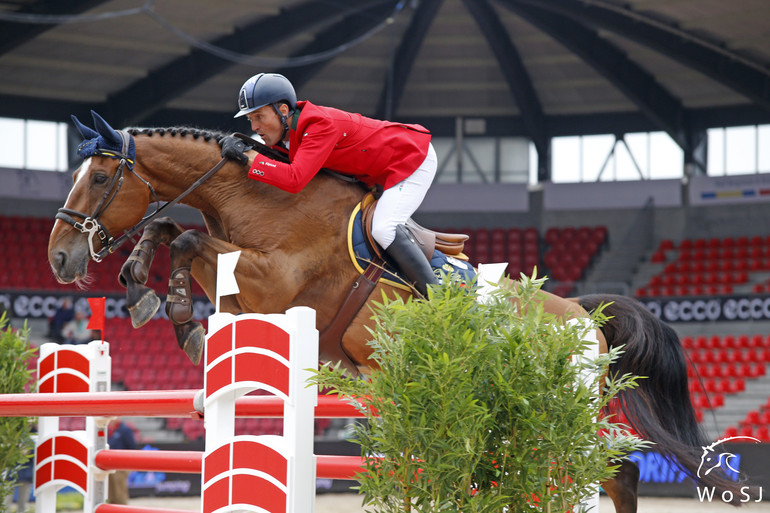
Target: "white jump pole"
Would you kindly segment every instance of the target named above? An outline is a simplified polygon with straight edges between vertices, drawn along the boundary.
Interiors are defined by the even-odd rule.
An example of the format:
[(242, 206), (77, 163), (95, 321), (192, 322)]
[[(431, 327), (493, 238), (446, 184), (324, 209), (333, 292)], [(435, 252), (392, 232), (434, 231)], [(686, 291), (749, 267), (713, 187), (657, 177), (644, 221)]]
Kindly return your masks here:
[[(84, 495), (84, 511), (90, 512), (107, 498), (107, 472), (98, 470), (93, 461), (97, 451), (107, 447), (107, 425), (110, 418), (100, 417), (86, 417), (86, 431), (60, 432), (60, 417), (39, 417), (35, 462), (35, 508), (38, 513), (55, 513), (57, 491), (70, 485)], [(65, 392), (105, 392), (111, 389), (111, 359), (109, 353), (109, 344), (103, 341), (93, 341), (86, 345), (62, 345), (54, 343), (46, 343), (41, 346), (37, 369), (38, 377), (38, 392), (60, 393)]]
[[(294, 307), (284, 315), (226, 314), (220, 312), (220, 297), (240, 291), (233, 275), (240, 252), (219, 255), (217, 282), (216, 313), (209, 318), (209, 328), (206, 340), (204, 385), (203, 396), (206, 445), (203, 462), (201, 509), (203, 513), (226, 513), (232, 511), (246, 511), (258, 513), (310, 513), (314, 512), (316, 464), (313, 448), (314, 411), (317, 404), (317, 386), (306, 386), (318, 364), (318, 332), (315, 327), (315, 311), (306, 307)], [(237, 398), (257, 389), (267, 390), (284, 400), (284, 436), (265, 435), (259, 436), (243, 435), (234, 437), (235, 402)]]

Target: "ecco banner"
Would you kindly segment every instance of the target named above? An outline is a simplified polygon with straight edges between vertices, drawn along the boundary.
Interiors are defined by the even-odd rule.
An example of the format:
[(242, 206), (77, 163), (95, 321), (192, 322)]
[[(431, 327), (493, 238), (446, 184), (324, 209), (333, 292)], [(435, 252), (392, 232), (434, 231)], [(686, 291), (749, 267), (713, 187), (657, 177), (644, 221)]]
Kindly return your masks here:
[[(29, 319), (46, 319), (52, 317), (56, 312), (62, 297), (72, 297), (76, 310), (89, 311), (88, 294), (73, 294), (53, 292), (36, 293), (32, 292), (0, 292), (0, 311), (6, 310), (10, 317)], [(119, 295), (106, 296), (105, 307), (105, 319), (129, 317), (125, 302), (125, 296)], [(193, 300), (193, 314), (195, 320), (204, 320), (214, 313), (214, 306), (205, 298), (198, 298)], [(165, 311), (165, 297), (161, 297), (162, 303), (154, 318), (167, 318)]]
[(667, 298), (643, 299), (639, 300), (656, 316), (667, 323), (688, 322), (743, 321), (763, 321), (770, 320), (770, 295), (748, 295), (744, 296), (734, 295), (732, 296), (710, 296), (679, 298)]

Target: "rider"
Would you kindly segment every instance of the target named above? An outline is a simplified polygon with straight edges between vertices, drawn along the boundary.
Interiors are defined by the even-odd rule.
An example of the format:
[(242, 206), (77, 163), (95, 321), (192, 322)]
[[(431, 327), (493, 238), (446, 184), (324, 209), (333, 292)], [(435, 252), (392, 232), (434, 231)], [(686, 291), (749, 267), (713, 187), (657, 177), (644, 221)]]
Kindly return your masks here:
[(429, 263), (404, 225), (421, 203), (436, 173), (437, 157), (430, 140), (431, 134), (422, 126), (377, 120), (333, 108), (315, 105), (308, 101), (298, 101), (291, 82), (280, 74), (260, 73), (248, 79), (240, 89), (238, 100), (239, 111), (234, 117), (247, 116), (252, 128), (263, 140), (265, 144), (288, 152), (290, 163), (282, 163), (257, 153), (252, 159), (244, 153), (247, 148), (241, 140), (231, 136), (221, 139), (222, 155), (249, 165), (249, 178), (270, 184), (292, 193), (301, 191), (322, 167), (352, 176), (370, 186), (378, 186), (384, 189), (373, 216), (372, 236), (405, 274), (423, 296), (427, 294), (427, 285), (438, 283)]

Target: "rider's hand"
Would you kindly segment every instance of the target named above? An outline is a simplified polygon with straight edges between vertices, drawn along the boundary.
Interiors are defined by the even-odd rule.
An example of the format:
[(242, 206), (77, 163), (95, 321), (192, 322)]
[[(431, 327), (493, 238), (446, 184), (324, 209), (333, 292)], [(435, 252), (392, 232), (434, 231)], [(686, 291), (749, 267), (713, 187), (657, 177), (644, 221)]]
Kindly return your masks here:
[(249, 160), (245, 152), (249, 148), (244, 141), (231, 135), (221, 138), (219, 142), (222, 149), (221, 153), (222, 157), (234, 160), (238, 162), (242, 165), (246, 165)]

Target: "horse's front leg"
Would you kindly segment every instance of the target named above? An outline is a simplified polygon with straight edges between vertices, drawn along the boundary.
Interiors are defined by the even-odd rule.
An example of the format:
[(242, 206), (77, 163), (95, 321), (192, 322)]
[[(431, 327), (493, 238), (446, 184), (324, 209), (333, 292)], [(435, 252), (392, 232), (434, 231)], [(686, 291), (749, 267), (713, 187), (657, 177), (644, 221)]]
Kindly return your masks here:
[(141, 238), (124, 264), (120, 273), (119, 280), (126, 288), (127, 308), (131, 318), (133, 327), (138, 328), (142, 326), (152, 319), (159, 307), (160, 301), (154, 290), (146, 286), (150, 268), (156, 251), (160, 244), (168, 245), (182, 233), (183, 229), (171, 218), (165, 217), (151, 222), (145, 229)]
[[(165, 311), (174, 325), (178, 345), (196, 366), (200, 361), (204, 349), (205, 332), (200, 323), (193, 320), (193, 308), (191, 290), (191, 276), (201, 285), (210, 300), (216, 301), (215, 292), (218, 254), (233, 252), (243, 249), (232, 244), (195, 230), (190, 230), (183, 233), (170, 244), (171, 273)], [(220, 311), (239, 314), (244, 311), (264, 313), (280, 312), (289, 307), (298, 290), (292, 282), (291, 273), (287, 271), (287, 264), (275, 264), (275, 260), (260, 252), (252, 250), (244, 250), (234, 272), (241, 292), (237, 295), (230, 295), (220, 298)]]

